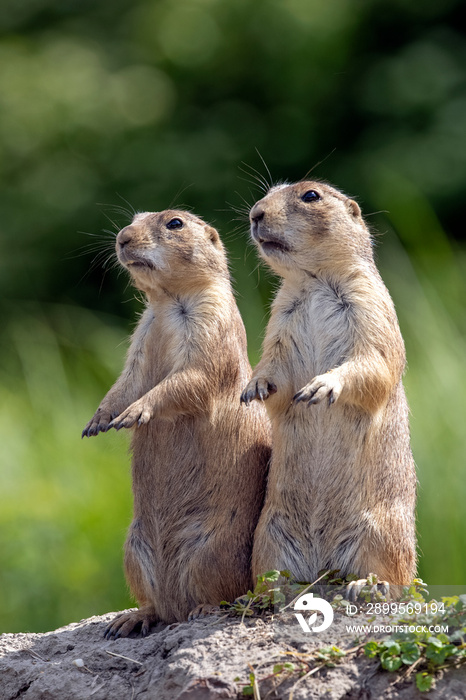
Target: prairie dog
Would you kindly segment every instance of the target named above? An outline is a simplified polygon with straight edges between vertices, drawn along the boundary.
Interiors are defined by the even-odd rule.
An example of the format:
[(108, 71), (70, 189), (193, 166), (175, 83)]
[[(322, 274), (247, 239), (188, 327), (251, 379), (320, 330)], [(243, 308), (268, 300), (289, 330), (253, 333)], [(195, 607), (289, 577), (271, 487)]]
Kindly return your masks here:
[(260, 361), (241, 397), (247, 405), (254, 399), (265, 400), (272, 427), (272, 456), (266, 498), (255, 536), (253, 555), (253, 575), (272, 569), (289, 569), (297, 580), (314, 581), (321, 569), (340, 569), (341, 575), (352, 573), (364, 578), (371, 572), (394, 585), (411, 583), (416, 569), (415, 508), (416, 476), (410, 445), (407, 404), (401, 378), (405, 367), (405, 351), (393, 303), (375, 265), (370, 236), (357, 203), (324, 182), (307, 181), (273, 187), (250, 211), (251, 235), (265, 261), (283, 280), (274, 300)]
[(143, 636), (148, 633), (151, 623), (183, 621), (196, 606), (219, 604), (222, 599), (232, 600), (252, 586), (251, 556), (254, 531), (263, 502), (270, 449), (269, 423), (265, 409), (259, 405), (250, 415), (240, 404), (241, 389), (251, 375), (244, 327), (232, 292), (225, 253), (217, 231), (192, 214), (184, 211), (171, 210), (136, 215), (131, 224), (119, 232), (115, 243), (119, 262), (129, 270), (134, 285), (146, 294), (147, 306), (134, 333), (123, 372), (103, 400), (82, 435), (92, 436), (110, 429), (132, 428), (132, 472), (134, 503), (134, 518), (125, 543), (125, 573), (131, 590), (141, 609), (117, 618), (106, 631), (106, 637), (126, 636), (140, 625)]

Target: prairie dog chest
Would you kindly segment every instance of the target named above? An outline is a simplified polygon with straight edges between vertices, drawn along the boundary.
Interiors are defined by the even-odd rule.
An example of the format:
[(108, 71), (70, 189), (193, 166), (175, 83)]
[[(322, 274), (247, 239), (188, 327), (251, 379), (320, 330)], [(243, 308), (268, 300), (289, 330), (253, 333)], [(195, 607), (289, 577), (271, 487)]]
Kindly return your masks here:
[(192, 347), (196, 328), (193, 316), (193, 310), (187, 303), (183, 303), (177, 300), (170, 301), (154, 308), (149, 308), (142, 319), (139, 328), (143, 337), (142, 350), (148, 377), (151, 382), (157, 383), (172, 371), (185, 365)]
[(308, 288), (298, 290), (282, 287), (276, 298), (270, 325), (271, 337), (282, 346), (287, 358), (291, 373), (299, 384), (302, 380), (309, 381), (312, 376), (323, 373), (343, 362), (350, 352), (353, 344), (352, 307), (350, 300), (337, 285), (322, 281), (315, 280)]

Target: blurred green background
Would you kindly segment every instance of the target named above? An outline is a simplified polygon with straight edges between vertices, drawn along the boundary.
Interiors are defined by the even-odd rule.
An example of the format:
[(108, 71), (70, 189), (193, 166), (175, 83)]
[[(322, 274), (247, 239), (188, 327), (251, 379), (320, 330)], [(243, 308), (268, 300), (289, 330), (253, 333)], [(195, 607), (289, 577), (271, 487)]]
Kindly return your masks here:
[(411, 409), (412, 442), (419, 475), (418, 526), (421, 576), (430, 583), (465, 584), (466, 481), (464, 477), (466, 382), (465, 248), (463, 203), (466, 180), (466, 39), (458, 31), (463, 8), (460, 0), (328, 0), (31, 0), (3, 0), (0, 9), (0, 300), (0, 354), (0, 631), (42, 631), (91, 615), (119, 609), (129, 604), (122, 569), (122, 546), (131, 515), (128, 436), (113, 433), (81, 441), (80, 432), (121, 369), (129, 335), (142, 304), (113, 262), (114, 232), (130, 221), (125, 208), (143, 211), (186, 205), (218, 227), (228, 247), (240, 308), (247, 328), (252, 364), (256, 364), (274, 282), (257, 263), (244, 216), (238, 214), (262, 195), (253, 170), (268, 178), (257, 148), (275, 180), (302, 178), (309, 169), (357, 198), (376, 235), (378, 264), (395, 301), (407, 347), (408, 367), (405, 382)]

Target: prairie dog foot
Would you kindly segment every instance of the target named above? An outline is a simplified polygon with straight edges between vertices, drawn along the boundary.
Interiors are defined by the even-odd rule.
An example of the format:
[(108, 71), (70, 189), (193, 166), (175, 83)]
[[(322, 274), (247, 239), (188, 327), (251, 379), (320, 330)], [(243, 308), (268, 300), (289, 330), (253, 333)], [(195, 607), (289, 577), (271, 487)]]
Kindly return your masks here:
[(220, 611), (220, 607), (216, 605), (206, 604), (199, 604), (189, 613), (188, 620), (192, 621), (196, 619), (210, 615), (217, 615)]
[(263, 377), (253, 377), (248, 384), (242, 393), (240, 401), (248, 405), (255, 399), (262, 401), (266, 400), (270, 395), (276, 393), (277, 388), (274, 382)]
[(116, 617), (106, 628), (103, 635), (107, 639), (115, 639), (128, 636), (140, 626), (139, 635), (145, 638), (149, 633), (151, 625), (156, 623), (160, 620), (156, 615), (153, 606), (146, 606), (138, 610), (131, 612), (122, 614)]
[(132, 404), (123, 412), (112, 420), (107, 429), (114, 428), (118, 431), (122, 428), (131, 428), (136, 422), (138, 426), (148, 423), (152, 417), (152, 407), (143, 397)]
[(352, 602), (356, 602), (365, 588), (364, 593), (369, 593), (372, 602), (383, 596), (387, 598), (390, 596), (390, 584), (386, 581), (378, 581), (377, 576), (370, 573), (366, 579), (360, 579), (350, 582), (347, 586), (345, 594), (345, 597)]
[(335, 374), (328, 373), (326, 374), (317, 376), (308, 384), (295, 394), (292, 400), (296, 403), (303, 401), (307, 402), (308, 406), (319, 403), (327, 397), (329, 406), (337, 401), (342, 391), (342, 384)]
[(88, 437), (95, 436), (100, 432), (106, 432), (108, 429), (111, 422), (119, 413), (112, 412), (99, 408), (91, 420), (87, 424), (82, 432), (82, 438), (86, 436)]

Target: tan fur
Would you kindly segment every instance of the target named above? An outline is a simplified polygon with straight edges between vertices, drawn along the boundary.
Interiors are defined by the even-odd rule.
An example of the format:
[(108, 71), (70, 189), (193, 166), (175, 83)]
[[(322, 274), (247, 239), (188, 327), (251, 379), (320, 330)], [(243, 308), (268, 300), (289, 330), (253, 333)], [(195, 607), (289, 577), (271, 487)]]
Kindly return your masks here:
[[(275, 187), (251, 209), (252, 235), (265, 261), (284, 279), (273, 303), (261, 358), (241, 399), (247, 403), (256, 398), (264, 399), (272, 424), (273, 447), (266, 502), (256, 531), (253, 555), (253, 575), (273, 568), (290, 570), (299, 580), (314, 581), (321, 569), (334, 569), (364, 577), (371, 571), (392, 584), (409, 584), (416, 570), (414, 511), (416, 480), (409, 439), (408, 410), (401, 380), (405, 364), (405, 351), (393, 303), (375, 265), (368, 231), (357, 204), (325, 183), (307, 181)], [(300, 197), (313, 190), (320, 198), (306, 202)]]
[[(216, 230), (188, 212), (172, 211), (137, 215), (131, 224), (118, 234), (116, 247), (119, 260), (130, 271), (135, 286), (146, 293), (147, 307), (133, 336), (125, 368), (83, 433), (89, 436), (111, 428), (132, 427), (134, 517), (125, 546), (125, 570), (131, 590), (139, 602), (142, 610), (115, 620), (106, 636), (125, 636), (140, 622), (144, 635), (155, 620), (169, 622), (185, 620), (192, 609), (201, 604), (217, 604), (224, 599), (232, 600), (252, 586), (251, 557), (253, 535), (263, 502), (270, 449), (269, 423), (265, 410), (260, 406), (251, 414), (240, 405), (240, 392), (251, 375), (244, 328), (232, 293), (225, 254)], [(175, 220), (181, 221), (182, 227), (171, 229), (166, 225)]]

